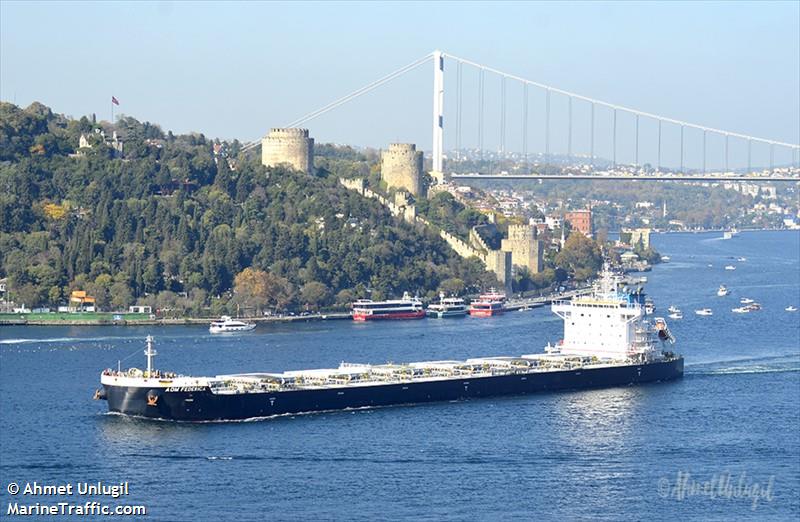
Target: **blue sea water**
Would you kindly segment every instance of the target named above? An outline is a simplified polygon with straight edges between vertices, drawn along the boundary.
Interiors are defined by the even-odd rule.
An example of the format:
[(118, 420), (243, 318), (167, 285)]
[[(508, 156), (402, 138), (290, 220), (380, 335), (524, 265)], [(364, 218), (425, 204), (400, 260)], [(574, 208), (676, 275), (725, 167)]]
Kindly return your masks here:
[[(669, 324), (686, 359), (686, 377), (673, 383), (287, 417), (251, 422), (192, 424), (138, 420), (105, 413), (106, 402), (91, 400), (102, 368), (143, 363), (143, 337), (155, 335), (159, 368), (200, 375), (263, 370), (273, 371), (334, 366), (343, 360), (354, 362), (408, 361), (536, 352), (561, 337), (562, 322), (547, 309), (509, 313), (501, 317), (362, 324), (340, 321), (261, 326), (249, 334), (212, 338), (203, 327), (0, 327), (0, 517), (6, 516), (9, 502), (78, 503), (101, 498), (12, 496), (6, 491), (9, 483), (129, 482), (129, 496), (103, 503), (145, 504), (149, 520), (415, 519), (664, 520), (798, 520), (800, 516), (800, 314), (783, 311), (789, 304), (800, 308), (800, 234), (793, 232), (746, 232), (726, 241), (718, 234), (675, 234), (654, 236), (655, 247), (672, 260), (648, 273), (647, 290), (664, 316), (669, 305), (681, 307), (686, 318)], [(739, 315), (730, 312), (744, 296), (762, 303), (763, 311)], [(715, 296), (720, 283), (732, 289), (728, 298)], [(712, 317), (695, 316), (694, 309), (712, 307)]]

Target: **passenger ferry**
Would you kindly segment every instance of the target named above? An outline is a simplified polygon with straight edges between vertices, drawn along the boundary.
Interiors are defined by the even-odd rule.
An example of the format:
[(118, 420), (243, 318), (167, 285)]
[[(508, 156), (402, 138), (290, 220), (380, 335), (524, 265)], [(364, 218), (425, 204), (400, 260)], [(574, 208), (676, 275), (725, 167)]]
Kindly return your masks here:
[(229, 316), (222, 316), (220, 319), (211, 323), (209, 329), (210, 333), (225, 333), (249, 331), (255, 329), (256, 324), (233, 319)]
[(407, 291), (400, 300), (375, 301), (364, 299), (357, 300), (352, 306), (353, 311), (352, 316), (354, 321), (364, 321), (384, 319), (420, 319), (425, 317), (425, 311), (421, 300), (417, 297), (412, 298)]
[(505, 309), (506, 298), (505, 294), (497, 292), (493, 287), (488, 293), (481, 294), (478, 299), (471, 302), (468, 313), (472, 316), (487, 317), (504, 313)]
[(667, 348), (676, 341), (663, 319), (647, 320), (642, 305), (628, 293), (619, 291), (619, 279), (608, 272), (590, 295), (553, 303), (552, 309), (564, 322), (563, 338), (556, 346), (548, 345), (543, 352), (511, 356), (476, 357), (467, 359), (383, 364), (341, 363), (337, 368), (232, 374), (203, 377), (185, 376), (154, 369), (153, 337), (147, 337), (147, 369), (105, 370), (100, 375), (101, 388), (95, 392), (95, 399), (106, 400), (110, 412), (155, 419), (179, 421), (225, 421), (271, 417), (279, 415), (421, 403), (454, 401), (496, 396), (632, 385), (681, 378), (684, 371), (684, 359)]
[(464, 299), (457, 297), (445, 297), (444, 293), (439, 293), (439, 302), (428, 305), (427, 313), (429, 317), (441, 318), (456, 317), (464, 317), (468, 311)]

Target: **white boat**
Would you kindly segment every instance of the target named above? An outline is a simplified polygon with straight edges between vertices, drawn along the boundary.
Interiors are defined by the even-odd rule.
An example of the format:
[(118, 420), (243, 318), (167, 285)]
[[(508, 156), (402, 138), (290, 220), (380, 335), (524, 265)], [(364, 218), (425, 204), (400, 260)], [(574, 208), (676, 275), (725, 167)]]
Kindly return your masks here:
[(671, 313), (676, 313), (681, 312), (679, 308), (678, 308), (673, 305), (670, 305), (672, 306), (668, 307), (668, 312)]
[(727, 265), (726, 267), (725, 265), (725, 270), (732, 271), (736, 270), (736, 267), (733, 265)]
[(732, 238), (738, 234), (738, 230), (735, 227), (731, 229), (731, 230), (723, 232), (723, 239), (727, 240)]
[(210, 333), (221, 333), (240, 332), (253, 330), (256, 326), (256, 324), (233, 319), (229, 316), (223, 316), (218, 320), (212, 322), (209, 328)]
[(747, 261), (747, 258), (745, 257), (740, 257), (736, 259), (739, 260), (737, 261), (743, 262)]
[(672, 319), (683, 319), (683, 313), (679, 310), (675, 312), (669, 314), (669, 317)]
[(421, 319), (426, 317), (426, 313), (423, 307), (422, 301), (416, 296), (412, 298), (408, 292), (404, 292), (402, 299), (379, 301), (374, 301), (367, 299), (359, 299), (352, 304), (352, 317), (354, 321), (365, 321), (389, 319)]
[(453, 317), (464, 317), (467, 313), (467, 307), (464, 300), (462, 298), (454, 297), (447, 297), (442, 293), (438, 296), (440, 297), (439, 302), (430, 304), (427, 310), (427, 315), (430, 317), (440, 318)]
[(722, 297), (729, 295), (729, 291), (725, 285), (720, 285), (720, 286), (717, 292), (717, 296)]
[(734, 313), (749, 313), (751, 310), (747, 307), (739, 307), (737, 308), (733, 308), (731, 311)]
[(785, 308), (785, 311), (790, 312), (794, 312), (798, 310), (798, 308), (793, 306), (789, 306)]
[(695, 314), (697, 315), (704, 316), (710, 316), (714, 314), (710, 308), (702, 308), (704, 309), (695, 310)]
[(754, 300), (746, 297), (742, 297), (740, 300), (740, 303), (743, 304), (749, 304), (754, 303)]
[(662, 263), (663, 262), (668, 262), (672, 259), (670, 257), (665, 255), (666, 256), (661, 256)]

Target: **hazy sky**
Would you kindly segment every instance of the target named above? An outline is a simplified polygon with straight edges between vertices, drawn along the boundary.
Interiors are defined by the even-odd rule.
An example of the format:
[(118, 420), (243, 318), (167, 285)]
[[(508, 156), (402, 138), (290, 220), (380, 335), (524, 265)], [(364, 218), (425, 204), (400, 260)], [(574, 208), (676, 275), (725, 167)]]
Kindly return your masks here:
[[(527, 78), (603, 100), (712, 127), (794, 143), (800, 142), (800, 2), (624, 3), (223, 3), (145, 2), (129, 3), (7, 2), (0, 2), (0, 98), (24, 106), (37, 100), (73, 117), (96, 112), (99, 118), (109, 119), (111, 94), (121, 101), (118, 111), (178, 132), (199, 131), (209, 136), (250, 140), (260, 137), (272, 126), (281, 126), (437, 48)], [(432, 65), (426, 64), (397, 81), (307, 124), (317, 140), (382, 147), (390, 141), (415, 141), (430, 149)], [(477, 144), (476, 72), (463, 69), (462, 145)], [(497, 149), (499, 142), (499, 80), (486, 76), (485, 147)], [(507, 83), (506, 149), (521, 149), (521, 87)], [(530, 91), (530, 151), (543, 149), (543, 95)], [(566, 101), (551, 99), (552, 130), (551, 151), (566, 151)], [(454, 147), (455, 65), (448, 62), (446, 88), (446, 147)], [(588, 108), (574, 105), (573, 151), (588, 152)], [(609, 157), (609, 115), (596, 113), (597, 154)], [(629, 161), (632, 121), (619, 117), (618, 160)], [(653, 160), (653, 127), (642, 121), (640, 160)], [(697, 159), (697, 137), (688, 136), (687, 157)], [(665, 147), (677, 139), (665, 128)], [(674, 150), (663, 154), (675, 162)], [(709, 137), (709, 148), (721, 144)]]

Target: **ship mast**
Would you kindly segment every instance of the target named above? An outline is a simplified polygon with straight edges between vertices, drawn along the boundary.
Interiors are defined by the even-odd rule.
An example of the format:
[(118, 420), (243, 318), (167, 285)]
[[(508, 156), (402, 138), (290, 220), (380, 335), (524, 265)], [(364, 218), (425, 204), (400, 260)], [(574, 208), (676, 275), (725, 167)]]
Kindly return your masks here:
[(146, 339), (147, 344), (147, 348), (144, 352), (147, 358), (147, 377), (150, 378), (152, 371), (152, 361), (153, 357), (158, 354), (153, 348), (153, 339), (151, 335), (148, 335)]

